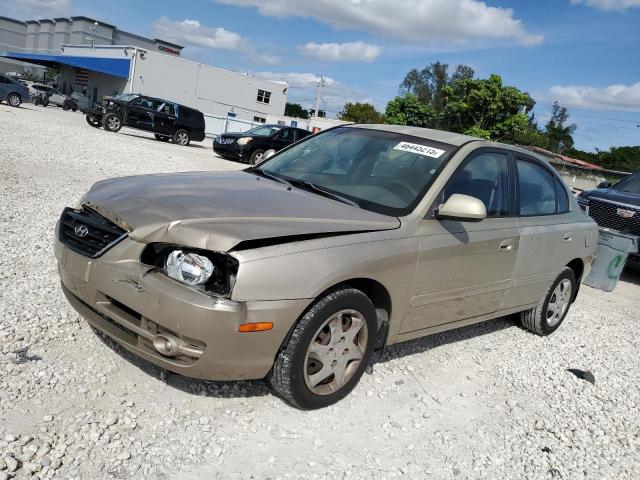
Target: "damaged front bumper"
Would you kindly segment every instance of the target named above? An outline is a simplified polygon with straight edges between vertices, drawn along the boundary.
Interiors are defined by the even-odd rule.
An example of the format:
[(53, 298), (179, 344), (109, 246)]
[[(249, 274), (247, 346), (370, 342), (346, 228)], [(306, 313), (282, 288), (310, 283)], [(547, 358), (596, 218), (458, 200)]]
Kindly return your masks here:
[[(160, 367), (188, 377), (215, 380), (262, 379), (268, 373), (283, 341), (290, 329), (309, 303), (309, 299), (272, 301), (236, 301), (196, 291), (167, 277), (162, 273), (138, 261), (145, 245), (127, 237), (99, 258), (90, 258), (70, 250), (56, 238), (54, 248), (64, 293), (73, 308), (91, 324), (128, 350)], [(273, 329), (261, 332), (243, 333), (238, 332), (240, 324), (271, 321)]]

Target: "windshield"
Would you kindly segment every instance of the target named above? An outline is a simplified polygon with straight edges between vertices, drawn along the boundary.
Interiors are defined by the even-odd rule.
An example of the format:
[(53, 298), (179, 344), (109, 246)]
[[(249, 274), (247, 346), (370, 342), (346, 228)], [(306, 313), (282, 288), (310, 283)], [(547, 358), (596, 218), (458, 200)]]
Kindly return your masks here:
[(135, 94), (129, 93), (127, 94), (121, 94), (114, 97), (112, 97), (116, 100), (125, 101), (130, 101), (138, 97), (139, 95), (140, 94)]
[(250, 135), (257, 136), (269, 136), (274, 133), (280, 130), (282, 127), (274, 126), (260, 126), (243, 133)]
[(420, 200), (455, 147), (426, 139), (394, 133), (362, 128), (340, 127), (310, 137), (273, 157), (260, 165), (259, 170), (275, 175), (290, 181), (295, 186), (303, 185), (315, 187), (347, 199), (366, 209), (388, 215), (402, 216), (410, 213)]
[(640, 172), (637, 172), (628, 176), (616, 184), (611, 188), (622, 191), (631, 193), (640, 194)]

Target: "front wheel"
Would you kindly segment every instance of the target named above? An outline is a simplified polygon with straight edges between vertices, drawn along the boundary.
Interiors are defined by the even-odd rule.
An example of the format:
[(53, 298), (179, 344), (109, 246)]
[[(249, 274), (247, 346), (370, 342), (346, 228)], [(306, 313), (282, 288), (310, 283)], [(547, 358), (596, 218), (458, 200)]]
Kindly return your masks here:
[(535, 308), (521, 313), (521, 323), (526, 329), (543, 336), (551, 334), (560, 326), (567, 314), (574, 297), (576, 290), (576, 279), (573, 271), (570, 267), (565, 267), (553, 283), (541, 301)]
[(251, 155), (249, 161), (251, 165), (256, 165), (262, 162), (262, 161), (264, 157), (264, 151), (260, 149), (256, 149)]
[(102, 122), (103, 128), (108, 131), (114, 132), (118, 132), (122, 126), (122, 121), (118, 114), (112, 113), (108, 113), (103, 117)]
[(14, 107), (18, 107), (20, 106), (22, 102), (21, 98), (18, 94), (14, 93), (12, 93), (7, 97), (7, 102), (10, 106)]
[(174, 143), (175, 143), (182, 146), (188, 146), (190, 142), (190, 135), (188, 131), (183, 129), (178, 129), (174, 134), (172, 139)]
[(301, 409), (314, 409), (326, 407), (342, 399), (355, 387), (371, 359), (375, 341), (376, 323), (376, 313), (372, 302), (362, 291), (351, 288), (343, 288), (331, 292), (319, 299), (297, 323), (285, 347), (279, 354), (269, 375), (269, 380), (275, 393), (293, 405)]
[(101, 123), (96, 118), (93, 114), (87, 114), (85, 118), (87, 123), (91, 126), (96, 128), (100, 128), (101, 127)]

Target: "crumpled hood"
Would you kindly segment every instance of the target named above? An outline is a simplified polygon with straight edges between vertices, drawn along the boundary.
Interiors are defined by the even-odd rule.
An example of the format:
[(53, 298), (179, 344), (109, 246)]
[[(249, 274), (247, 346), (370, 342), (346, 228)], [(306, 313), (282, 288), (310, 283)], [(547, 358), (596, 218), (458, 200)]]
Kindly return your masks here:
[(82, 202), (106, 217), (130, 230), (130, 238), (144, 243), (165, 242), (223, 252), (229, 251), (241, 242), (296, 235), (325, 234), (395, 229), (401, 224), (397, 218), (378, 214), (295, 188), (288, 189), (286, 185), (245, 172), (216, 173), (210, 172), (191, 172), (189, 173), (145, 175), (112, 179), (96, 183), (83, 198)]

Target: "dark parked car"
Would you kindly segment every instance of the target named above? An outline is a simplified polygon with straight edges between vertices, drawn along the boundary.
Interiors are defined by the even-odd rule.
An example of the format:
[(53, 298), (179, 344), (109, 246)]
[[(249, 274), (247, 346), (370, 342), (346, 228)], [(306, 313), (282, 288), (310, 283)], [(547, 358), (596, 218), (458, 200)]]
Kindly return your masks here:
[(18, 107), (22, 102), (31, 102), (28, 88), (17, 80), (5, 75), (0, 74), (0, 101), (6, 101), (11, 106)]
[(160, 141), (172, 141), (177, 144), (185, 146), (192, 141), (202, 141), (205, 137), (205, 123), (203, 114), (197, 110), (165, 100), (136, 94), (123, 94), (118, 96), (106, 98), (101, 105), (90, 111), (86, 117), (87, 123), (97, 128), (101, 126), (107, 131), (118, 132), (122, 126), (126, 126), (155, 133), (155, 138)]
[[(597, 189), (583, 192), (578, 196), (578, 203), (596, 222), (599, 226), (609, 228), (630, 235), (640, 236), (640, 170), (612, 185), (608, 181), (599, 184)], [(631, 255), (631, 260), (640, 261), (640, 252)]]
[(213, 143), (213, 148), (216, 154), (226, 159), (238, 160), (247, 162), (253, 165), (261, 162), (265, 152), (270, 150), (278, 151), (311, 134), (311, 132), (302, 129), (277, 125), (262, 125), (248, 131), (240, 133), (225, 133), (216, 138)]

